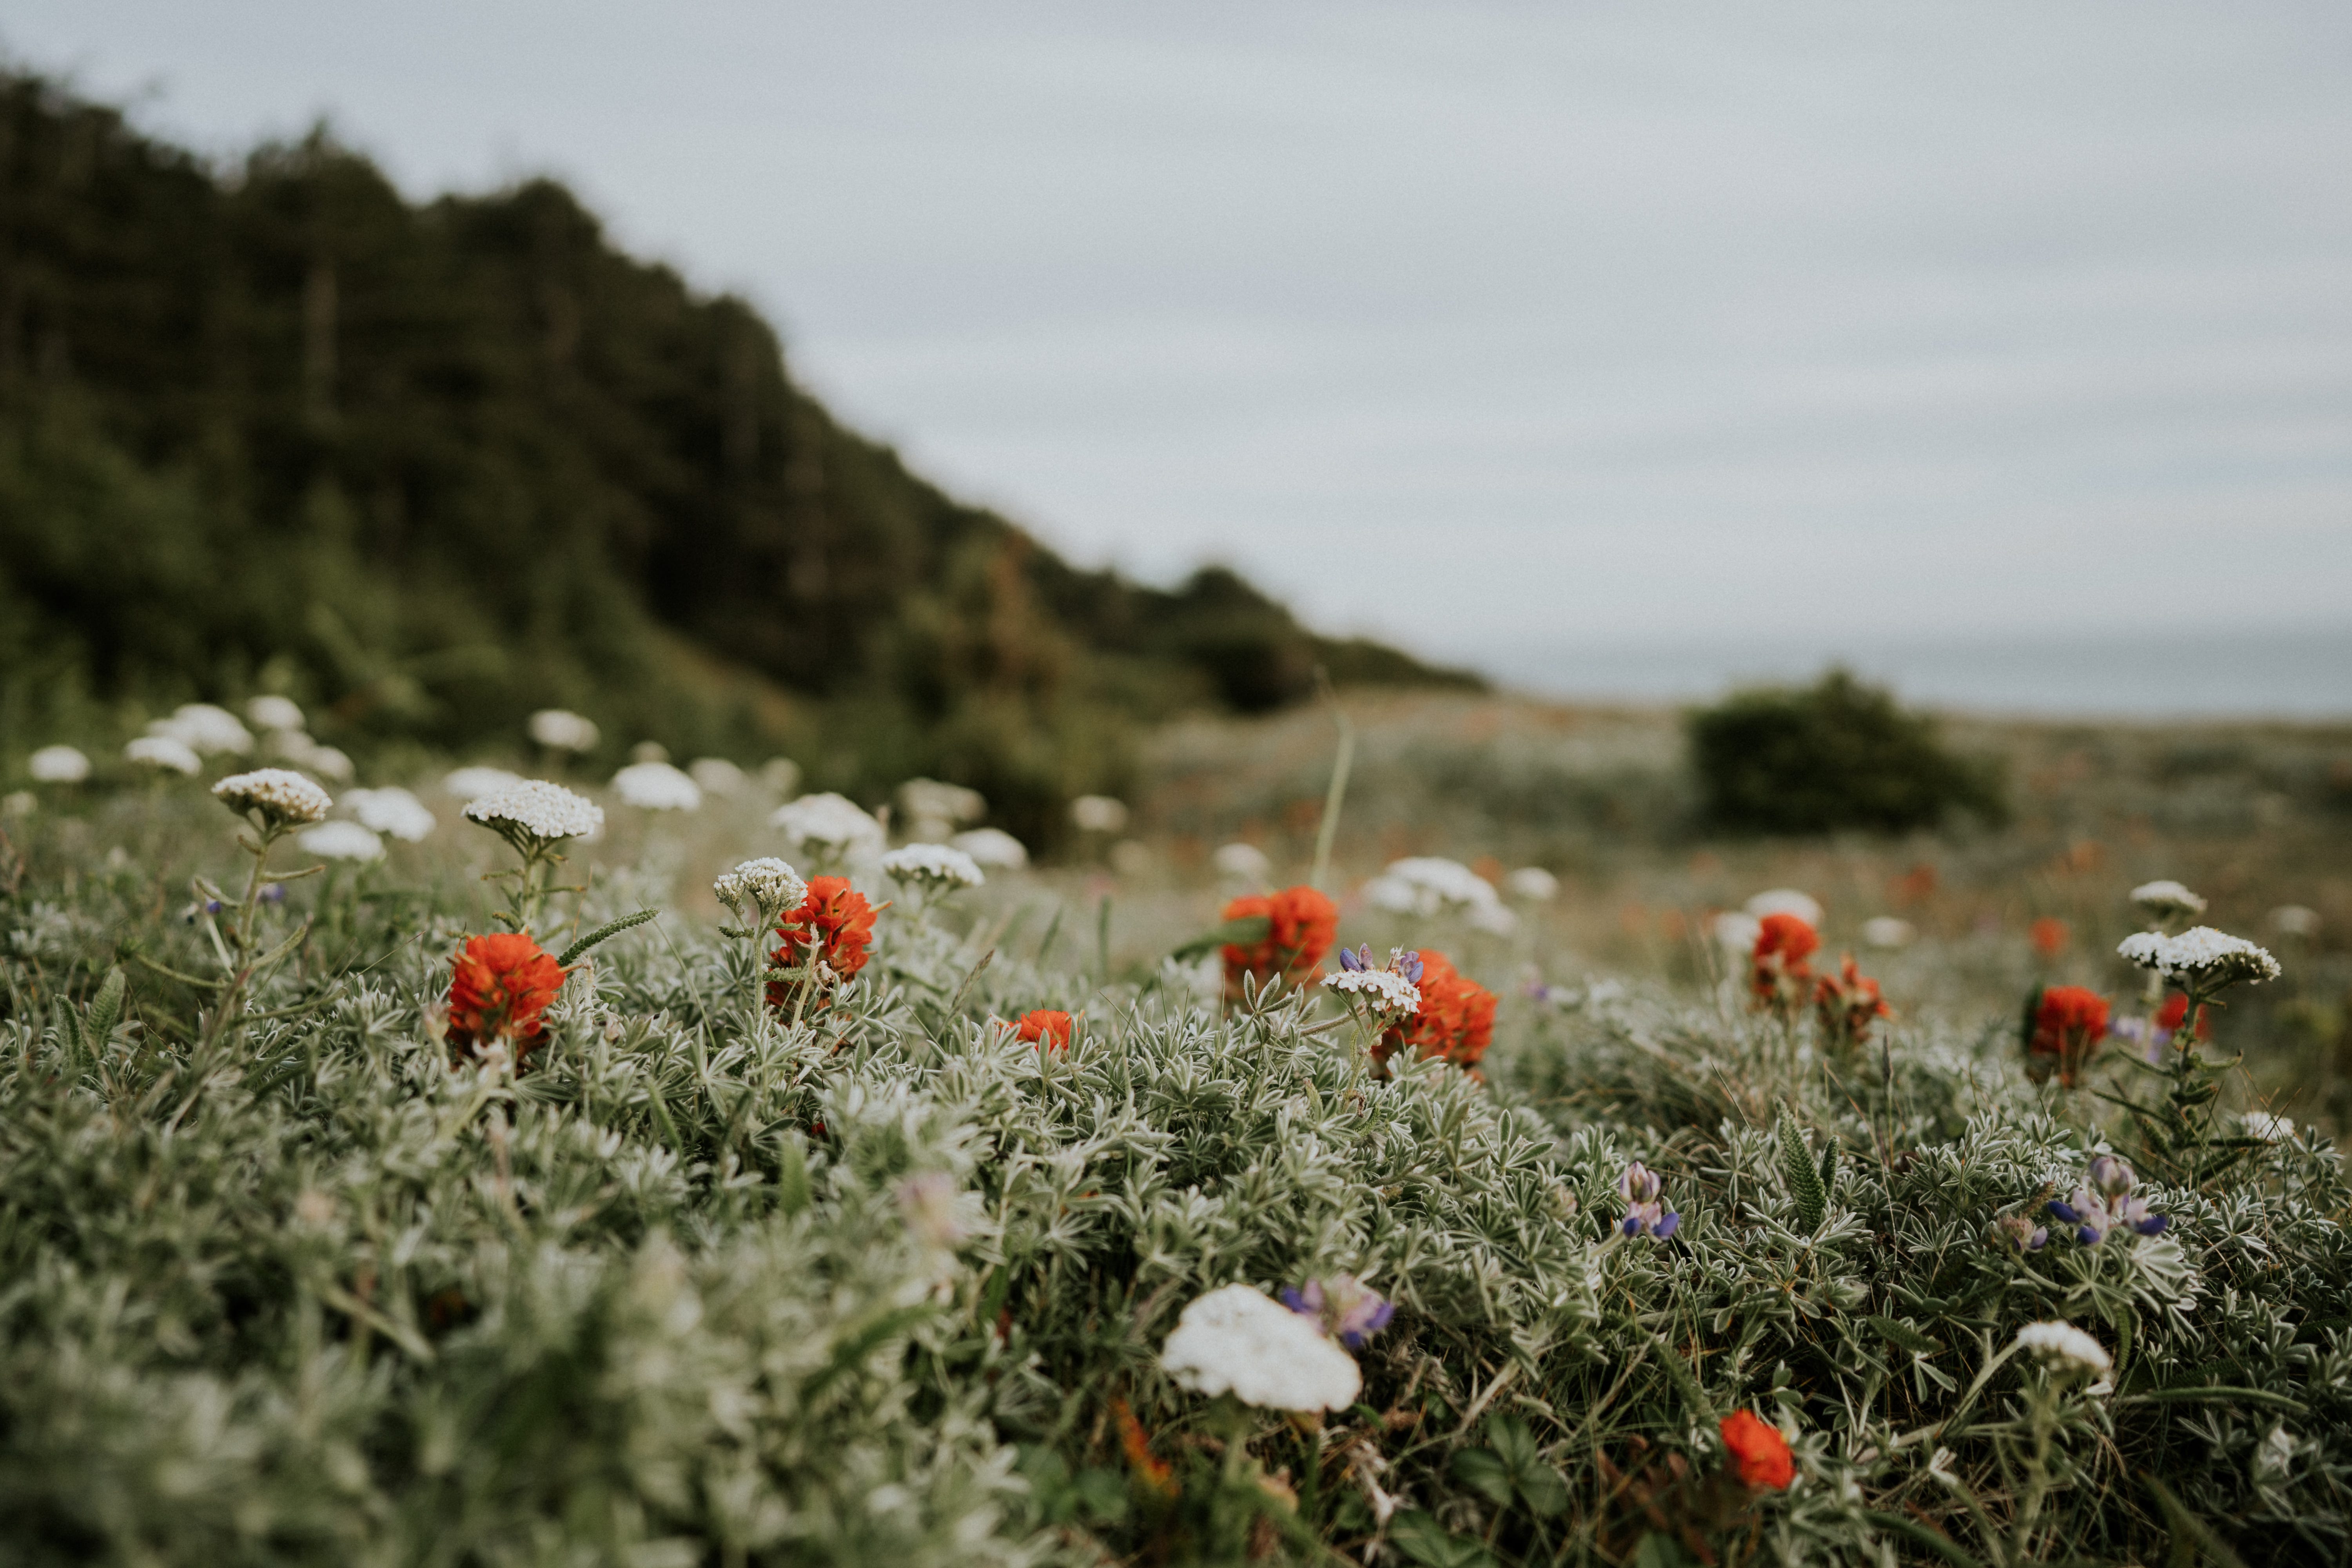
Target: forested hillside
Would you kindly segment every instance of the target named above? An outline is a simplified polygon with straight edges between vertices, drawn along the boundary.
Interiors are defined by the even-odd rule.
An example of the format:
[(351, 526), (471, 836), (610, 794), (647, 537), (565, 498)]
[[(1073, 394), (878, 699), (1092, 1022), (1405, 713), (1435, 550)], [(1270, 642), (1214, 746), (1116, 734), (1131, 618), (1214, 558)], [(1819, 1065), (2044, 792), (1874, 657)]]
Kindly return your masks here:
[(124, 724), (174, 701), (282, 689), (322, 713), (347, 746), (405, 739), (452, 746), (512, 733), (528, 710), (558, 702), (603, 719), (614, 746), (645, 735), (695, 751), (800, 747), (848, 788), (929, 771), (976, 784), (1035, 829), (1067, 792), (1118, 783), (1120, 724), (1194, 705), (1263, 710), (1303, 696), (1319, 662), (1339, 680), (1474, 682), (1374, 645), (1318, 638), (1238, 576), (1212, 568), (1171, 593), (1072, 566), (1000, 516), (953, 501), (797, 387), (774, 331), (740, 299), (699, 294), (674, 271), (615, 250), (591, 213), (552, 181), (413, 205), (364, 158), (320, 134), (217, 168), (36, 77), (0, 76), (0, 748)]

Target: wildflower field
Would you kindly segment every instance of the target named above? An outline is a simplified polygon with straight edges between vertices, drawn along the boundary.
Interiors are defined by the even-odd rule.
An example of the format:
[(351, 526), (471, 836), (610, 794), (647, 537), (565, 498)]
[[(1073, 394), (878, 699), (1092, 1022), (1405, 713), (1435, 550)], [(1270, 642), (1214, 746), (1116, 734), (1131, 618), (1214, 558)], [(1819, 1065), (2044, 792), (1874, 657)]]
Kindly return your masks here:
[(1033, 868), (969, 791), (912, 780), (887, 816), (722, 763), (565, 779), (563, 715), (541, 715), (532, 772), (370, 776), (317, 751), (257, 768), (215, 720), (184, 713), (120, 766), (39, 756), (0, 824), (0, 1561), (172, 1563), (2334, 1563), (2352, 1553), (2352, 1196), (2338, 1158), (2345, 843), (2333, 731), (2208, 734), (2202, 764), (2129, 731), (2011, 734), (2021, 820), (1973, 837), (1741, 845), (1686, 836), (1650, 720), (1420, 699), (1360, 706), (1351, 786), (1334, 791), (1328, 714), (1164, 731), (1135, 800), (1080, 799), (1071, 860)]

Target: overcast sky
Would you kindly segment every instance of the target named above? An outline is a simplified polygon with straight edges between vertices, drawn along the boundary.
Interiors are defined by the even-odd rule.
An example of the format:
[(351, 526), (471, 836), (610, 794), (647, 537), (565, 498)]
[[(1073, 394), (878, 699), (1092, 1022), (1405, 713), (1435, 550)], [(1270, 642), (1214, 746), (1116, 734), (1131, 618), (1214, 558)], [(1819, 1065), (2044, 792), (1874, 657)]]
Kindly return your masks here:
[(1618, 4), (839, 4), (10, 0), (0, 38), (20, 58), (136, 107), (143, 126), (227, 153), (324, 116), (416, 195), (553, 172), (579, 187), (624, 242), (754, 300), (780, 324), (797, 370), (847, 416), (961, 492), (1000, 506), (1072, 554), (1164, 580), (1209, 557), (1231, 559), (1323, 622), (1523, 672), (1554, 647), (1771, 643), (1811, 653), (1870, 642), (2109, 635), (2150, 626), (2352, 631), (2352, 5), (2326, 3)]

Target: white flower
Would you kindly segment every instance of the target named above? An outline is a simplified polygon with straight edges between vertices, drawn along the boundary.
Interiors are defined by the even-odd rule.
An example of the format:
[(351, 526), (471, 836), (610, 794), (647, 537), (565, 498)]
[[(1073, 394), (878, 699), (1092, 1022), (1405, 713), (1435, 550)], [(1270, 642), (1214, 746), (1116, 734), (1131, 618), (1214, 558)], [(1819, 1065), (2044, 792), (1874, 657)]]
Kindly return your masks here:
[(583, 796), (549, 781), (525, 780), (470, 802), (463, 810), (467, 818), (494, 829), (513, 842), (534, 841), (542, 844), (601, 833), (604, 821), (604, 810)]
[(202, 761), (196, 752), (184, 742), (171, 736), (151, 734), (134, 738), (124, 746), (125, 761), (137, 765), (166, 769), (191, 775), (202, 771)]
[(1906, 946), (1915, 940), (1916, 932), (1910, 922), (1890, 916), (1878, 916), (1864, 921), (1862, 930), (1863, 940), (1873, 948), (1894, 949)]
[(1073, 799), (1069, 807), (1071, 821), (1081, 832), (1112, 834), (1121, 832), (1129, 820), (1129, 809), (1124, 803), (1111, 797), (1097, 795), (1085, 795)]
[(747, 907), (765, 924), (785, 910), (798, 907), (806, 896), (806, 884), (793, 867), (779, 858), (764, 857), (740, 862), (733, 869), (719, 876), (712, 886), (718, 899), (743, 917)]
[(149, 724), (147, 732), (177, 740), (201, 754), (244, 754), (253, 750), (253, 736), (233, 714), (213, 704), (193, 703), (181, 706), (169, 718)]
[(520, 776), (503, 769), (486, 765), (474, 765), (456, 769), (446, 776), (442, 786), (445, 792), (462, 802), (470, 802), (502, 792), (524, 782)]
[(2207, 907), (2207, 900), (2175, 879), (2159, 879), (2134, 888), (2129, 896), (2133, 902), (2152, 917), (2162, 918), (2177, 915), (2202, 913)]
[(943, 889), (979, 887), (986, 881), (981, 866), (966, 852), (949, 846), (936, 844), (909, 844), (882, 857), (881, 868), (898, 880), (921, 882)]
[(433, 833), (437, 822), (430, 811), (409, 790), (393, 786), (377, 789), (349, 790), (339, 804), (352, 812), (360, 824), (373, 831), (408, 842), (419, 842)]
[(1234, 1284), (1209, 1292), (1187, 1307), (1162, 1348), (1160, 1365), (1181, 1386), (1210, 1395), (1232, 1393), (1244, 1403), (1265, 1408), (1304, 1411), (1344, 1409), (1354, 1402), (1362, 1385), (1355, 1358), (1323, 1335), (1317, 1324), (1246, 1285)]
[(254, 724), (266, 731), (299, 731), (306, 728), (306, 719), (299, 706), (282, 695), (262, 695), (251, 699), (246, 705), (247, 715)]
[(925, 1246), (940, 1250), (950, 1250), (969, 1238), (970, 1229), (963, 1222), (964, 1194), (952, 1176), (941, 1172), (924, 1172), (908, 1176), (899, 1183), (893, 1192), (909, 1232)]
[(1270, 879), (1272, 869), (1270, 858), (1256, 846), (1244, 842), (1234, 842), (1221, 846), (1212, 855), (1212, 865), (1220, 875), (1242, 881), (1261, 883)]
[(1756, 895), (1745, 904), (1745, 911), (1760, 921), (1766, 916), (1777, 913), (1794, 915), (1817, 930), (1822, 925), (1824, 912), (1822, 905), (1808, 894), (1795, 889), (1772, 889)]
[(1374, 906), (1394, 912), (1428, 917), (1444, 910), (1471, 912), (1501, 908), (1499, 896), (1491, 883), (1457, 861), (1437, 857), (1414, 857), (1393, 861), (1364, 890)]
[(761, 778), (763, 784), (780, 796), (790, 796), (796, 789), (803, 773), (800, 766), (789, 757), (777, 756), (767, 761), (761, 769)]
[(338, 748), (322, 745), (312, 745), (307, 749), (301, 760), (301, 765), (322, 777), (339, 782), (347, 782), (355, 774), (354, 765), (347, 754)]
[(878, 851), (887, 840), (885, 830), (876, 818), (837, 793), (806, 795), (777, 809), (771, 818), (772, 824), (782, 829), (788, 842), (796, 847), (806, 844), (845, 854)]
[(2272, 910), (2267, 916), (2268, 923), (2273, 931), (2284, 936), (2309, 939), (2317, 936), (2321, 922), (2318, 913), (2308, 907), (2298, 905), (2283, 905)]
[(2177, 980), (2189, 979), (2205, 987), (2244, 981), (2256, 983), (2277, 978), (2282, 972), (2275, 959), (2257, 944), (2202, 925), (2172, 937), (2152, 931), (2134, 933), (2118, 945), (2117, 953), (2136, 964)]
[(0, 798), (0, 816), (14, 817), (30, 816), (38, 809), (38, 799), (31, 791), (18, 790)]
[(1758, 918), (1745, 911), (1722, 911), (1714, 917), (1710, 926), (1711, 932), (1717, 942), (1727, 953), (1744, 960), (1752, 953), (1761, 931), (1761, 922)]
[(535, 742), (551, 750), (584, 753), (594, 750), (602, 738), (598, 726), (582, 715), (560, 708), (534, 711), (528, 722), (528, 732)]
[(323, 788), (299, 773), (287, 769), (265, 768), (224, 778), (214, 785), (212, 794), (233, 810), (260, 817), (267, 827), (281, 827), (317, 822), (323, 819), (333, 802)]
[(961, 851), (983, 867), (1017, 869), (1026, 867), (1028, 857), (1025, 848), (1016, 838), (1000, 829), (985, 827), (958, 834), (950, 842), (951, 847)]
[(1559, 889), (1559, 879), (1543, 868), (1531, 866), (1517, 868), (1505, 878), (1504, 890), (1512, 898), (1531, 903), (1547, 904), (1557, 899)]
[(2039, 1321), (2021, 1327), (2015, 1337), (2016, 1344), (2036, 1355), (2046, 1366), (2072, 1368), (2100, 1374), (2112, 1371), (2112, 1362), (2107, 1352), (2093, 1336), (2070, 1324), (2057, 1321)]
[(1499, 902), (1472, 906), (1466, 914), (1466, 921), (1472, 929), (1504, 937), (1511, 936), (1518, 930), (1519, 919), (1516, 912)]
[(77, 748), (63, 744), (53, 744), (36, 751), (28, 760), (28, 773), (35, 782), (48, 784), (75, 784), (89, 778), (91, 766), (89, 758)]
[(976, 790), (924, 777), (904, 781), (898, 788), (897, 798), (900, 810), (911, 823), (923, 825), (929, 832), (944, 835), (961, 824), (976, 821), (986, 813), (986, 801)]
[(693, 760), (687, 771), (690, 778), (707, 795), (726, 798), (740, 794), (749, 782), (742, 769), (730, 760), (715, 757), (705, 757)]
[(1375, 1013), (1398, 1015), (1417, 1012), (1422, 1002), (1417, 985), (1404, 975), (1389, 970), (1344, 969), (1325, 976), (1323, 983), (1328, 989), (1349, 995), (1361, 996)]
[(329, 859), (367, 861), (381, 858), (385, 851), (377, 835), (358, 822), (337, 820), (321, 823), (302, 832), (295, 841), (305, 853)]
[(2273, 1142), (2292, 1141), (2295, 1137), (2296, 1126), (2292, 1118), (2259, 1111), (2248, 1111), (2241, 1118), (2247, 1136)]
[(693, 812), (702, 805), (702, 791), (690, 775), (665, 761), (649, 761), (632, 763), (618, 771), (611, 783), (624, 804), (645, 810)]

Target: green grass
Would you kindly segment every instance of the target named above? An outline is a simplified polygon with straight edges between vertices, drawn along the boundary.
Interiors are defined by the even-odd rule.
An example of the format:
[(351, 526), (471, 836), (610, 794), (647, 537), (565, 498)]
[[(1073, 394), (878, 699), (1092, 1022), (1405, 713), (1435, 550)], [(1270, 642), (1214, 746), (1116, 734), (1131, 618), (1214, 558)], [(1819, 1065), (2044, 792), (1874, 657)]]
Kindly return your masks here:
[[(496, 841), (455, 821), (383, 867), (292, 882), (270, 931), (311, 930), (234, 1027), (205, 1017), (213, 950), (184, 913), (194, 872), (226, 879), (239, 862), (226, 815), (190, 787), (100, 797), (9, 820), (0, 870), (0, 1562), (274, 1563), (1316, 1562), (1732, 1562), (2340, 1561), (2352, 1547), (2352, 1188), (2318, 1131), (2252, 1147), (2225, 1180), (2155, 1189), (2166, 1237), (2016, 1256), (1989, 1233), (2071, 1187), (2101, 1147), (2157, 1165), (2113, 1106), (2027, 1083), (2011, 1034), (2019, 924), (1981, 931), (1970, 911), (2002, 879), (2059, 886), (2037, 842), (1739, 850), (1591, 831), (1560, 903), (1513, 940), (1347, 919), (1351, 940), (1413, 935), (1455, 952), (1507, 997), (1485, 1084), (1433, 1063), (1381, 1079), (1319, 1003), (1284, 996), (1223, 1010), (1155, 954), (1214, 914), (1216, 892), (1181, 873), (1185, 831), (1165, 795), (1144, 798), (1160, 871), (1008, 878), (926, 917), (896, 907), (857, 987), (798, 1027), (749, 1015), (751, 950), (723, 933), (705, 888), (737, 856), (772, 850), (750, 800), (677, 826), (616, 820), (543, 935), (551, 949), (643, 905), (666, 912), (603, 943), (564, 989), (547, 1048), (520, 1077), (450, 1063), (430, 1021), (462, 933), (485, 929)], [(1797, 866), (1852, 873), (1918, 852), (1946, 857), (1917, 945), (1894, 957), (1887, 1048), (1843, 1059), (1687, 973), (1704, 949), (1655, 930)], [(1370, 1279), (1400, 1310), (1363, 1352), (1364, 1400), (1310, 1430), (1185, 1394), (1158, 1371), (1155, 1354), (1185, 1303), (1217, 1284), (1276, 1287), (1345, 1269)], [(1796, 1485), (1757, 1500), (1696, 1485), (1721, 1466), (1717, 1420), (1746, 1407), (1792, 1433)], [(1390, 848), (1397, 733), (1371, 724), (1340, 837), (1351, 881)], [(2005, 1352), (2022, 1323), (2071, 1321), (2117, 1358), (2113, 1389), (2092, 1394)], [(1672, 1243), (1608, 1242), (1628, 1159), (1659, 1170), (1683, 1226)], [(2142, 850), (2120, 842), (2077, 879), (2085, 966)], [(954, 1182), (960, 1240), (935, 1247), (909, 1225), (900, 1184), (921, 1172)], [(1049, 1005), (1086, 1015), (1072, 1051), (1043, 1057), (991, 1023)], [(1442, 830), (1528, 858), (1510, 822), (1469, 799)], [(1139, 1418), (1164, 1485), (1121, 1450), (1118, 1401)], [(1813, 878), (1838, 933), (1874, 909)], [(2234, 1049), (2261, 1010), (2232, 1008), (2215, 1047)], [(1539, 1002), (1513, 984), (1526, 963), (1560, 988)], [(1632, 888), (1651, 922), (1637, 942), (1618, 916)], [(1234, 728), (1216, 745), (1259, 746), (1276, 731)], [(1249, 810), (1244, 766), (1222, 811)]]

